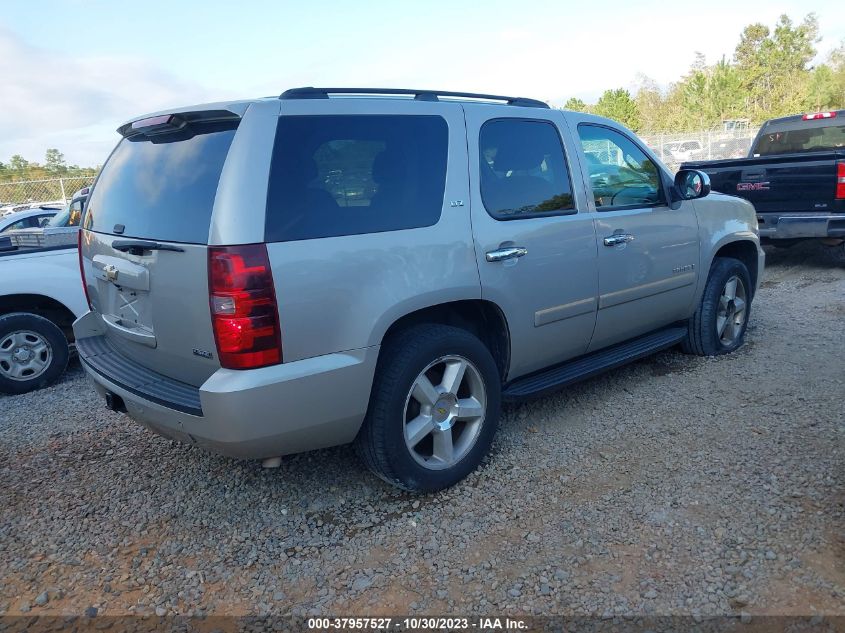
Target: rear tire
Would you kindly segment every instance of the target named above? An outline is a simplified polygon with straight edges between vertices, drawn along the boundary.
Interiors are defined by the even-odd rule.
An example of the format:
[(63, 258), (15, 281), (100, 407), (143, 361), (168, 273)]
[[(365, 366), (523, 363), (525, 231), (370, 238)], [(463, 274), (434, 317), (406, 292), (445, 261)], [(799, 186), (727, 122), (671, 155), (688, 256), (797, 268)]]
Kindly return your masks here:
[(42, 388), (56, 381), (62, 374), (67, 366), (69, 355), (68, 341), (59, 327), (47, 318), (31, 313), (10, 313), (0, 316), (0, 392), (8, 394), (21, 394)]
[(718, 257), (712, 264), (701, 302), (693, 317), (689, 320), (687, 337), (682, 343), (682, 350), (686, 353), (704, 356), (712, 356), (726, 354), (734, 351), (743, 344), (753, 297), (753, 288), (747, 267), (739, 260), (727, 257)]
[(408, 491), (430, 492), (453, 486), (475, 469), (490, 449), (499, 420), (501, 403), (501, 381), (496, 364), (489, 350), (479, 339), (463, 329), (435, 324), (412, 326), (390, 337), (383, 347), (376, 372), (367, 416), (355, 442), (357, 452), (368, 468), (385, 481)]

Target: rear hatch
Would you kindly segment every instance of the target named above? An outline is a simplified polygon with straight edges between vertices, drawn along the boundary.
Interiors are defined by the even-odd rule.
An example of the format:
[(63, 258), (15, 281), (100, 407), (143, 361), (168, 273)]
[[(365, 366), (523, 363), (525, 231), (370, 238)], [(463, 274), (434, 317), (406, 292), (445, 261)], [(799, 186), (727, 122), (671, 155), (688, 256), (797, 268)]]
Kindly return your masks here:
[(119, 129), (123, 137), (101, 171), (86, 208), (82, 245), (83, 264), (93, 311), (101, 316), (107, 342), (122, 355), (155, 372), (198, 387), (219, 368), (209, 306), (208, 273), (208, 240), (213, 206), (221, 173), (240, 119), (228, 111), (205, 111), (145, 119)]

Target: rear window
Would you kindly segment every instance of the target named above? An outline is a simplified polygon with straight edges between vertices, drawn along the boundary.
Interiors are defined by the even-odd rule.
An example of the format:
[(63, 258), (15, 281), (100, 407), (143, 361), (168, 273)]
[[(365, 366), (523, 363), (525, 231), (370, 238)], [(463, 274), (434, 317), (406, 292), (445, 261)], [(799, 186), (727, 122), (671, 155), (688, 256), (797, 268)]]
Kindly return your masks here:
[(266, 222), (266, 241), (275, 242), (380, 232), (431, 226), (439, 220), (443, 205), (448, 149), (448, 126), (440, 116), (381, 115), (325, 115), (321, 116), (282, 116), (279, 120), (271, 169)]
[[(213, 205), (223, 165), (235, 134), (234, 123), (194, 123), (188, 132), (177, 135), (166, 135), (147, 140), (123, 139), (104, 166), (86, 207), (85, 227), (96, 232), (165, 241), (207, 244)], [(123, 225), (123, 231), (115, 231), (116, 225)]]
[(790, 153), (837, 150), (845, 148), (845, 124), (819, 126), (816, 122), (810, 122), (798, 129), (768, 129), (759, 137), (752, 152), (753, 156), (764, 156)]

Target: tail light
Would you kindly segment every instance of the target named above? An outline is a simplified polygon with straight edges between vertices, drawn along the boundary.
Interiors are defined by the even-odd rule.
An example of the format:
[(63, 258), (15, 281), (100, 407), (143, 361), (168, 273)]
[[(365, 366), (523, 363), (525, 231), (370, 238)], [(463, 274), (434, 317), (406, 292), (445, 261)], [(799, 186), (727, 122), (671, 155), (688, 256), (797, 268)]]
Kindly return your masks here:
[(265, 244), (209, 247), (209, 284), (211, 313), (216, 345), (221, 366), (232, 369), (246, 369), (262, 367), (280, 363), (282, 359), (280, 326), (271, 269)]
[(92, 306), (89, 294), (86, 280), (83, 259), (82, 243), (83, 235), (83, 229), (81, 228), (77, 231), (78, 235), (77, 241), (78, 251), (78, 256), (81, 280), (84, 293), (89, 310)]
[(837, 164), (836, 198), (837, 199), (845, 199), (845, 161), (839, 161)]

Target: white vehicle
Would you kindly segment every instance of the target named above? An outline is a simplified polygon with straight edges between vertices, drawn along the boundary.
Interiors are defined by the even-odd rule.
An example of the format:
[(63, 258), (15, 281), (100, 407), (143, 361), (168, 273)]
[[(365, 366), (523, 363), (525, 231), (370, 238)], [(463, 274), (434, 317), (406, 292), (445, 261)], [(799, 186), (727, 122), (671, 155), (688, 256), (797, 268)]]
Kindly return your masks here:
[(674, 142), (666, 143), (663, 148), (664, 159), (670, 159), (676, 161), (686, 161), (700, 158), (703, 151), (703, 147), (701, 141), (693, 139)]
[(88, 310), (79, 272), (78, 248), (74, 245), (60, 247), (34, 250), (0, 252), (0, 393), (20, 394), (49, 385), (61, 376), (67, 364), (73, 339), (72, 322)]
[[(59, 210), (45, 220), (41, 220), (30, 227), (20, 227), (7, 233), (11, 244), (7, 247), (15, 249), (54, 247), (65, 245), (73, 245), (77, 243), (79, 226), (85, 202), (91, 187), (86, 187), (76, 192), (69, 202), (63, 209)], [(4, 244), (0, 243), (0, 249), (4, 248)]]

